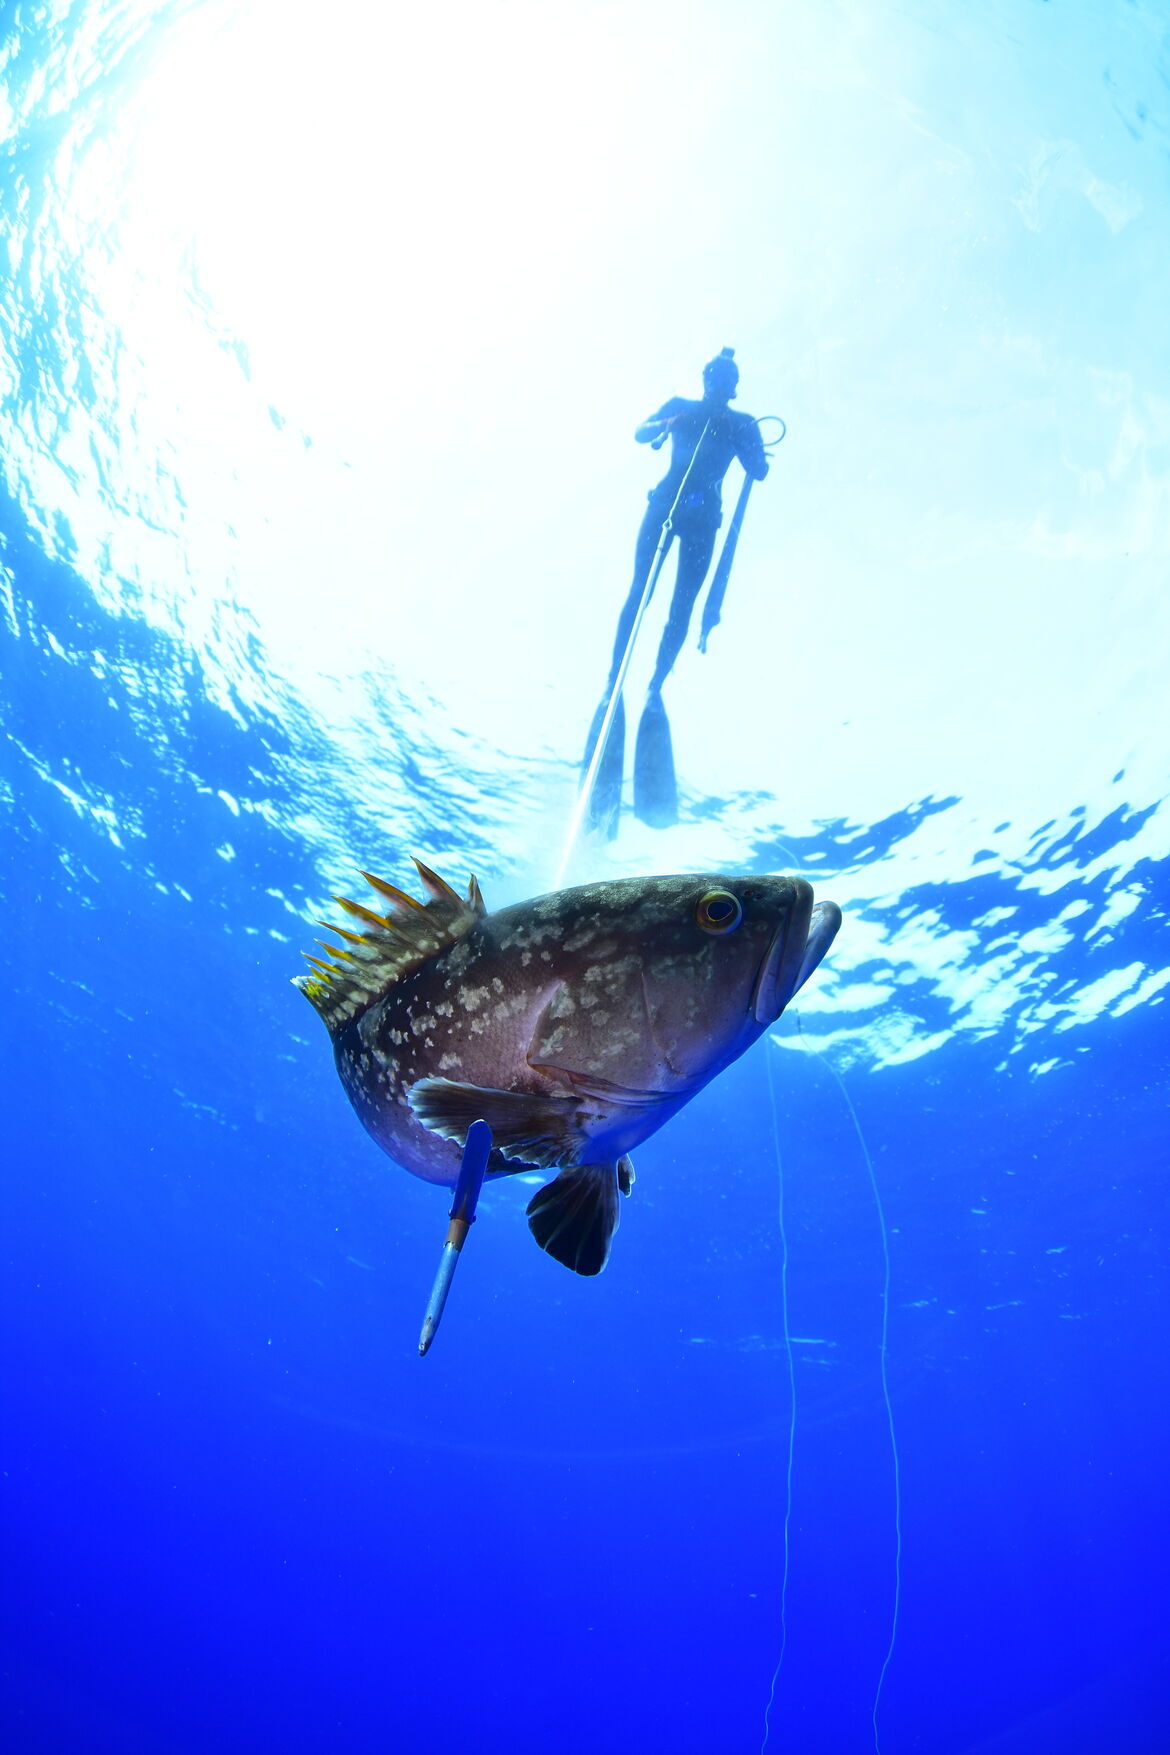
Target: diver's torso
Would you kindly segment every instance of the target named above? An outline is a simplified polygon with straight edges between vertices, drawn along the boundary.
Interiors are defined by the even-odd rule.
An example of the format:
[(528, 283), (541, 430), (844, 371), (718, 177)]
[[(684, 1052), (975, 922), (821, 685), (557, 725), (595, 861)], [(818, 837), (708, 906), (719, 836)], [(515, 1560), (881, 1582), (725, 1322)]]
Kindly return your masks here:
[[(720, 404), (676, 398), (664, 405), (663, 417), (676, 420), (671, 432), (671, 467), (650, 495), (653, 501), (665, 500), (664, 517), (685, 479), (686, 491), (680, 512), (689, 501), (691, 511), (713, 512), (717, 522), (721, 508), (721, 484), (731, 463), (737, 455), (736, 429), (744, 423), (752, 424), (751, 417), (731, 410)], [(702, 435), (709, 420), (718, 420), (720, 430)]]

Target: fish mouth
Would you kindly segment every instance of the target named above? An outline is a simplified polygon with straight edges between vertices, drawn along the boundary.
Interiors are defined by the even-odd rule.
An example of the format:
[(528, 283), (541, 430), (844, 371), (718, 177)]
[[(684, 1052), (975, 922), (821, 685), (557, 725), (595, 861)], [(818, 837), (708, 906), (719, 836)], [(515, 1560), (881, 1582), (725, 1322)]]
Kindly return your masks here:
[(841, 923), (841, 911), (834, 902), (825, 902), (813, 906), (813, 889), (805, 880), (794, 879), (792, 904), (777, 926), (760, 968), (752, 995), (751, 1008), (755, 1020), (762, 1025), (773, 1023), (815, 970), (830, 947)]

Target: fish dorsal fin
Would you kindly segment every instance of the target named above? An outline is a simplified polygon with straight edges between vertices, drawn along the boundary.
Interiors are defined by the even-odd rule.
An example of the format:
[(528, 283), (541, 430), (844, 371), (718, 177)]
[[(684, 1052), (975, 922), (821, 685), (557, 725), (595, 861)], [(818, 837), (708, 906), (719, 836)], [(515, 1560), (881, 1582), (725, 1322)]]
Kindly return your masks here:
[(477, 881), (472, 876), (465, 899), (416, 858), (415, 863), (428, 898), (424, 904), (369, 872), (362, 872), (386, 912), (379, 913), (341, 896), (333, 898), (360, 926), (360, 931), (321, 922), (343, 942), (338, 946), (318, 940), (326, 957), (306, 956), (313, 973), (294, 979), (332, 1033), (336, 1033), (394, 984), (464, 936), (486, 912)]

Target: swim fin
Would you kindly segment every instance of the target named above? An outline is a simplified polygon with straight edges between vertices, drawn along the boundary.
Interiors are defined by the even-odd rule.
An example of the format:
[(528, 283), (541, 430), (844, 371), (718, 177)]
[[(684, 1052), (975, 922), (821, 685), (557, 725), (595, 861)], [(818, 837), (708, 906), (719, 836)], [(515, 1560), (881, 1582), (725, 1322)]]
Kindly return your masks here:
[[(588, 804), (587, 822), (591, 830), (604, 832), (606, 839), (613, 840), (618, 834), (625, 755), (625, 726), (624, 703), (619, 696)], [(596, 712), (587, 741), (582, 767), (583, 774), (587, 774), (593, 758), (596, 743), (608, 705), (608, 698), (602, 701)]]
[(673, 825), (678, 821), (677, 787), (669, 722), (660, 692), (653, 691), (649, 694), (639, 725), (636, 744), (634, 768), (634, 810), (639, 819), (649, 826), (661, 828)]

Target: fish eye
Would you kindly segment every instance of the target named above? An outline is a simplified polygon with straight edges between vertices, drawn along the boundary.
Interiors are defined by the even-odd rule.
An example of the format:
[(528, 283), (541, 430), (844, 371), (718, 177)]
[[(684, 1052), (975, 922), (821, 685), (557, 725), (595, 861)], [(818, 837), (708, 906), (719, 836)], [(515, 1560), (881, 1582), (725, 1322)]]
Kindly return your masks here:
[(704, 894), (696, 904), (695, 917), (698, 925), (706, 931), (718, 934), (725, 934), (734, 930), (741, 922), (743, 915), (742, 907), (736, 896), (724, 890), (713, 890)]

